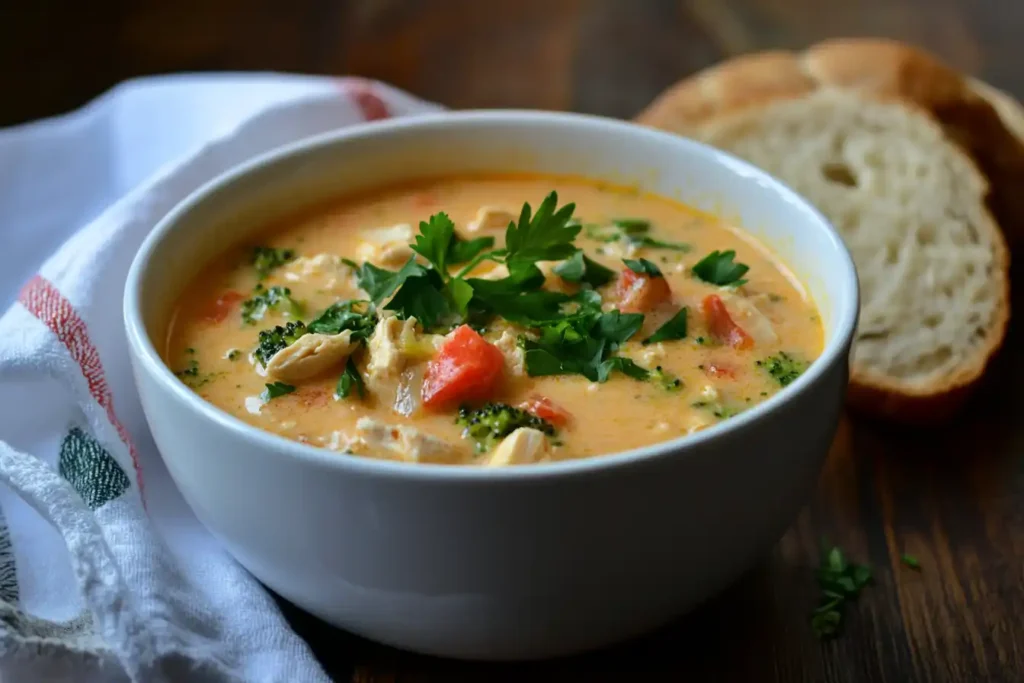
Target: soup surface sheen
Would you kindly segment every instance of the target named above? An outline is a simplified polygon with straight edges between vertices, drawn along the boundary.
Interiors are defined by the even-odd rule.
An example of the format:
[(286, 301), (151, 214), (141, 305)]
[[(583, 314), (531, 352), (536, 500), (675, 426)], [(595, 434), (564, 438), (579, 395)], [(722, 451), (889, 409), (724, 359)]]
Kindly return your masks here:
[[(417, 462), (495, 466), (587, 457), (617, 452), (686, 435), (726, 419), (766, 399), (798, 376), (821, 352), (824, 334), (816, 309), (794, 277), (766, 248), (716, 219), (666, 199), (582, 179), (539, 176), (470, 176), (426, 180), (349, 198), (270, 227), (259, 244), (224, 255), (189, 285), (176, 306), (164, 354), (175, 373), (204, 399), (252, 425), (295, 440), (353, 455)], [(524, 203), (532, 205), (532, 220), (520, 221)]]

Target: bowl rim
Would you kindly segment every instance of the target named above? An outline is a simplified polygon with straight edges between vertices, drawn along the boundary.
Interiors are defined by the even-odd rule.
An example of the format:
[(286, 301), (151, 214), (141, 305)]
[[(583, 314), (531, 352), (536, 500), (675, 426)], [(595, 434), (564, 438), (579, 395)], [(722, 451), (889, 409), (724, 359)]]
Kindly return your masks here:
[[(631, 122), (596, 115), (516, 109), (450, 111), (406, 116), (360, 124), (306, 137), (268, 150), (215, 176), (190, 193), (157, 222), (135, 254), (127, 277), (123, 302), (124, 321), (130, 349), (140, 371), (149, 373), (172, 398), (185, 404), (195, 416), (233, 434), (244, 443), (313, 466), (365, 475), (428, 481), (523, 481), (558, 478), (619, 469), (674, 455), (679, 456), (768, 419), (823, 379), (833, 365), (846, 362), (858, 321), (860, 296), (856, 270), (851, 254), (829, 220), (808, 201), (774, 176), (731, 154), (695, 140)], [(847, 297), (832, 303), (837, 314), (834, 331), (818, 358), (792, 383), (764, 401), (734, 417), (695, 433), (619, 452), (583, 458), (502, 468), (424, 463), (412, 463), (365, 457), (346, 457), (341, 453), (282, 437), (249, 424), (200, 397), (176, 377), (156, 349), (143, 322), (140, 286), (166, 239), (195, 206), (254, 171), (326, 146), (416, 129), (427, 135), (431, 129), (483, 125), (516, 125), (545, 124), (579, 129), (594, 137), (606, 132), (645, 137), (679, 148), (680, 153), (700, 156), (704, 163), (719, 164), (775, 193), (777, 201), (794, 205), (814, 230), (824, 231), (836, 255), (837, 265), (828, 276), (846, 282)]]

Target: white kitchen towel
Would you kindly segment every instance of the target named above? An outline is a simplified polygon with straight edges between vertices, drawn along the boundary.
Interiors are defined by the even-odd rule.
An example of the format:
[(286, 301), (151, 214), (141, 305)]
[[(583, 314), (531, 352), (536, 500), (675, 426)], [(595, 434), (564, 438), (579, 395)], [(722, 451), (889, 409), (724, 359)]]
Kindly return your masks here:
[(127, 82), (69, 115), (0, 131), (0, 305), (11, 305), (0, 321), (0, 678), (4, 681), (311, 682), (328, 680), (305, 643), (292, 632), (265, 590), (224, 552), (188, 509), (170, 479), (149, 436), (130, 373), (121, 310), (124, 281), (134, 254), (155, 223), (185, 196), (211, 178), (253, 156), (296, 139), (374, 119), (440, 109), (375, 81), (266, 74), (211, 74), (151, 78)]

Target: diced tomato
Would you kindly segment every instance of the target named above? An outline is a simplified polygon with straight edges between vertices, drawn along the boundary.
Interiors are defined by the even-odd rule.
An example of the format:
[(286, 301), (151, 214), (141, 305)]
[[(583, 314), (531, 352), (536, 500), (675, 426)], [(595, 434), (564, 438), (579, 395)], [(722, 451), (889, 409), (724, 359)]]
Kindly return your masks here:
[(207, 321), (217, 323), (221, 322), (226, 319), (239, 302), (245, 299), (245, 295), (239, 292), (232, 290), (228, 290), (220, 295), (209, 308), (203, 318)]
[(710, 334), (718, 341), (737, 349), (750, 349), (753, 345), (755, 340), (733, 321), (722, 299), (716, 295), (707, 295), (702, 302), (702, 309)]
[(519, 408), (528, 412), (558, 427), (563, 427), (570, 421), (572, 416), (567, 410), (556, 404), (546, 397), (538, 395), (531, 396), (518, 406)]
[(704, 364), (704, 370), (707, 375), (711, 377), (720, 378), (735, 379), (736, 375), (736, 371), (734, 367), (720, 361), (712, 361)]
[(493, 395), (502, 380), (504, 364), (504, 357), (499, 349), (485, 340), (469, 326), (463, 325), (456, 330), (427, 365), (422, 388), (423, 405), (430, 407), (444, 407), (460, 402), (486, 400)]
[(671, 290), (664, 277), (654, 277), (644, 274), (637, 273), (628, 268), (622, 271), (617, 281), (615, 294), (620, 303), (619, 309), (625, 312), (648, 312), (671, 299)]

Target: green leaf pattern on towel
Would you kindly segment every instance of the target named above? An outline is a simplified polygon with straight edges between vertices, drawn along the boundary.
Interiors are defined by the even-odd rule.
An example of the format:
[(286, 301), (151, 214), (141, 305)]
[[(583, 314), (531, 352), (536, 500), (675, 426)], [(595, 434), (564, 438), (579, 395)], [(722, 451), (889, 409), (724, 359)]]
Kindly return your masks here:
[(13, 605), (17, 604), (19, 596), (14, 555), (10, 531), (1, 509), (0, 511), (0, 601)]
[(130, 486), (130, 480), (112, 456), (93, 438), (78, 427), (72, 427), (61, 444), (58, 467), (60, 475), (68, 481), (91, 509), (96, 509), (126, 492)]

